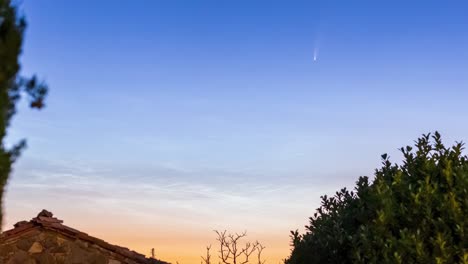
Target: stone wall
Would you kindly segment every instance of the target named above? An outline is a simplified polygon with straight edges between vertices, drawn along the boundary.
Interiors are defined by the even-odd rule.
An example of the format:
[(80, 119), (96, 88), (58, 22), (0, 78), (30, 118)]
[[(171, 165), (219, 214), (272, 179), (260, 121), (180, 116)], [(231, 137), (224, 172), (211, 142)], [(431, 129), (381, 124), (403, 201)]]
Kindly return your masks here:
[(139, 263), (115, 253), (105, 249), (95, 244), (77, 239), (71, 239), (58, 233), (52, 231), (40, 229), (35, 229), (21, 235), (4, 241), (0, 244), (0, 264), (137, 264)]

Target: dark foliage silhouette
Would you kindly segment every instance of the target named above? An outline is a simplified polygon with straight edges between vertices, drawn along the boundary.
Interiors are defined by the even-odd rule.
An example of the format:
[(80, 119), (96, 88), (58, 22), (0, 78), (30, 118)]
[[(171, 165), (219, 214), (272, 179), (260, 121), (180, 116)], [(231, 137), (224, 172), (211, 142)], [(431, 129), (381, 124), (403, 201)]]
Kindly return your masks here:
[[(27, 78), (19, 76), (20, 65), (19, 64), (19, 57), (21, 50), (26, 23), (24, 18), (18, 15), (16, 7), (12, 4), (10, 0), (0, 0), (0, 205), (3, 205), (3, 198), (5, 187), (12, 169), (12, 165), (19, 156), (21, 151), (26, 145), (26, 141), (22, 140), (9, 149), (5, 145), (5, 138), (7, 134), (7, 130), (16, 111), (16, 105), (20, 98), (22, 93), (26, 93), (30, 99), (30, 107), (40, 109), (44, 107), (44, 99), (47, 93), (47, 87), (34, 76), (31, 78)], [(1, 227), (3, 215), (0, 207), (0, 227)]]
[(443, 145), (440, 134), (436, 132), (432, 137), (430, 134), (424, 135), (415, 142), (415, 149), (409, 146), (400, 149), (404, 156), (403, 165), (392, 164), (386, 154), (382, 155), (383, 167), (375, 171), (375, 179), (371, 183), (367, 177), (360, 177), (353, 192), (343, 189), (336, 193), (334, 197), (323, 196), (321, 205), (310, 220), (306, 233), (301, 235), (296, 231), (292, 231), (292, 254), (284, 263), (289, 264), (340, 263), (468, 263), (468, 158), (462, 155), (463, 143), (458, 143), (449, 149)]

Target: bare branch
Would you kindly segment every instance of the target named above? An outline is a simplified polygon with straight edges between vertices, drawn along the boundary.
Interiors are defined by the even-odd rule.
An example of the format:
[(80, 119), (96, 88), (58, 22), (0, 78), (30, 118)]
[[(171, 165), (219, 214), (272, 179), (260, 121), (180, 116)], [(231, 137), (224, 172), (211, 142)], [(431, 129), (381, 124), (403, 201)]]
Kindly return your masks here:
[(217, 240), (218, 240), (220, 244), (220, 248), (219, 253), (220, 253), (219, 257), (224, 264), (230, 264), (230, 262), (228, 262), (230, 250), (230, 246), (229, 243), (226, 238), (226, 233), (227, 231), (225, 230), (222, 232), (216, 230), (214, 231), (218, 236)]
[(211, 264), (211, 256), (210, 252), (211, 246), (212, 245), (206, 247), (206, 257), (201, 256), (202, 260), (203, 260), (202, 263), (203, 264)]
[[(261, 260), (261, 253), (265, 247), (257, 241), (255, 243), (247, 242), (243, 248), (240, 245), (242, 239), (247, 236), (247, 232), (230, 234), (226, 230), (222, 231), (215, 230), (214, 232), (218, 235), (217, 240), (220, 246), (218, 256), (220, 260), (220, 264), (248, 264), (250, 260), (251, 255), (256, 251), (257, 259), (258, 264), (263, 264), (266, 262)], [(209, 253), (210, 247), (207, 247), (207, 256), (202, 258), (202, 264), (210, 264)]]
[(265, 262), (265, 260), (262, 261), (261, 256), (262, 252), (265, 248), (265, 246), (264, 246), (257, 241), (256, 240), (257, 254), (257, 259), (258, 263), (256, 264), (264, 264)]
[(249, 242), (247, 242), (245, 247), (242, 251), (243, 255), (244, 253), (244, 261), (240, 264), (245, 264), (249, 262), (249, 258), (252, 253), (257, 249), (257, 245), (256, 243), (252, 244)]

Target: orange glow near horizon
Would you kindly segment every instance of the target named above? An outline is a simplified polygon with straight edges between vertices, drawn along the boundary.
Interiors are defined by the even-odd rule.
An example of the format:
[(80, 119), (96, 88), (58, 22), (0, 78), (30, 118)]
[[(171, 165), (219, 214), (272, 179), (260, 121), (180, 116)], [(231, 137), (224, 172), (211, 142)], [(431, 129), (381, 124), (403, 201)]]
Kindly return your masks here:
[[(118, 213), (110, 213), (104, 212), (100, 214), (92, 211), (88, 214), (77, 211), (60, 212), (51, 210), (57, 218), (64, 220), (64, 224), (77, 229), (90, 235), (104, 240), (110, 243), (125, 247), (148, 256), (154, 247), (157, 258), (168, 262), (184, 264), (200, 263), (201, 256), (205, 254), (207, 245), (212, 245), (211, 255), (216, 260), (218, 253), (218, 246), (213, 228), (203, 225), (197, 226), (188, 226), (178, 225), (178, 220), (153, 223), (149, 222), (145, 219), (140, 219)], [(278, 230), (252, 225), (249, 229), (246, 225), (247, 235), (243, 242), (259, 240), (266, 247), (263, 252), (263, 256), (267, 263), (281, 263), (290, 253), (289, 241), (289, 229)], [(10, 207), (6, 219), (4, 230), (10, 229), (14, 223), (18, 221), (31, 219), (38, 211), (27, 212), (23, 210), (14, 209)], [(228, 232), (241, 232), (245, 229), (236, 228), (231, 229), (227, 226)]]
[(227, 187), (213, 184), (185, 183), (177, 179), (166, 182), (149, 183), (131, 182), (121, 182), (120, 179), (94, 177), (70, 176), (61, 184), (49, 185), (50, 177), (57, 175), (56, 182), (63, 178), (60, 174), (45, 174), (46, 182), (37, 181), (33, 183), (23, 180), (27, 178), (25, 174), (38, 172), (21, 167), (22, 158), (15, 173), (22, 174), (10, 181), (5, 198), (5, 219), (3, 229), (10, 229), (16, 222), (33, 218), (43, 209), (50, 211), (66, 225), (113, 244), (129, 248), (148, 256), (154, 247), (157, 258), (174, 263), (186, 264), (199, 263), (207, 245), (212, 245), (212, 257), (217, 258), (217, 244), (215, 230), (226, 230), (231, 233), (247, 231), (247, 236), (244, 241), (258, 241), (266, 247), (262, 254), (268, 263), (279, 263), (290, 255), (290, 230), (304, 231), (302, 227), (306, 224), (309, 216), (313, 214), (313, 208), (317, 208), (319, 194), (330, 193), (335, 187), (326, 188), (312, 185), (297, 186), (284, 184), (272, 185), (265, 183), (257, 183), (246, 186), (234, 185)]

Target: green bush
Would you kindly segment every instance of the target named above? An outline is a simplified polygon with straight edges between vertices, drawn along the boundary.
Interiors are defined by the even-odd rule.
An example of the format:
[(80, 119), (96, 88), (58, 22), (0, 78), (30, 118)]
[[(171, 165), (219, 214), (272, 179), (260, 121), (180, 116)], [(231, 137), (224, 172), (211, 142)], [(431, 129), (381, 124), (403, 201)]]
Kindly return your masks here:
[(360, 177), (353, 192), (343, 189), (336, 193), (334, 197), (323, 196), (321, 205), (310, 220), (306, 233), (301, 235), (296, 231), (292, 231), (292, 254), (284, 263), (289, 264), (340, 263), (468, 263), (468, 158), (462, 155), (463, 144), (459, 143), (448, 149), (442, 143), (440, 134), (436, 132), (433, 136), (425, 134), (415, 142), (415, 150), (410, 146), (400, 149), (405, 157), (402, 165), (391, 164), (386, 154), (382, 155), (383, 167), (375, 171), (375, 178), (371, 184), (367, 177)]

